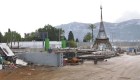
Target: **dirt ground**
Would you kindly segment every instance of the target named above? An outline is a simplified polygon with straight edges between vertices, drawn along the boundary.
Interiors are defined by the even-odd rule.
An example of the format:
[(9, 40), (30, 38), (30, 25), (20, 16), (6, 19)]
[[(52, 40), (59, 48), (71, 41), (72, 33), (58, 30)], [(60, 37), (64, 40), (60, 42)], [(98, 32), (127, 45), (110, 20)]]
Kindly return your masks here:
[(121, 56), (108, 59), (108, 61), (98, 62), (98, 64), (96, 65), (94, 65), (93, 61), (85, 61), (85, 63), (81, 65), (66, 66), (58, 68), (53, 67), (37, 66), (31, 66), (21, 67), (14, 69), (9, 69), (1, 70), (0, 73), (0, 80), (140, 80), (140, 55), (130, 56), (125, 54)]

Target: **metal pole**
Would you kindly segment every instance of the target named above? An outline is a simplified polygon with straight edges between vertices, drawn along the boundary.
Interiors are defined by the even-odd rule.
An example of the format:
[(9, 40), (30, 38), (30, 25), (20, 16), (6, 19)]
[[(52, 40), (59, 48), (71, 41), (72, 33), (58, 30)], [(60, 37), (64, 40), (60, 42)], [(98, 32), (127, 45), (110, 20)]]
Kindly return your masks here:
[(60, 28), (59, 30), (59, 42), (60, 40)]
[(11, 43), (11, 49), (12, 47), (12, 31), (11, 34), (11, 41), (10, 39)]

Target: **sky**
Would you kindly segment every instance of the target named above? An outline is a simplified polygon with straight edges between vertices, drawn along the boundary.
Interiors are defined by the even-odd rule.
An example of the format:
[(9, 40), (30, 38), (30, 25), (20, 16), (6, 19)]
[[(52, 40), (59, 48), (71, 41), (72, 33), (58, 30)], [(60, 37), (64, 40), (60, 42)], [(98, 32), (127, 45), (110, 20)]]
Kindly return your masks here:
[(92, 23), (100, 22), (100, 5), (102, 5), (103, 9), (103, 21), (117, 23), (115, 22), (119, 22), (131, 19), (140, 19), (140, 0), (0, 0), (0, 32), (4, 33), (3, 34), (8, 31), (8, 27), (9, 28), (13, 31), (15, 31), (21, 34), (23, 38), (24, 33), (28, 33), (33, 32), (39, 28), (43, 28), (45, 25), (49, 24), (53, 26), (61, 25), (62, 24), (66, 24), (72, 22)]

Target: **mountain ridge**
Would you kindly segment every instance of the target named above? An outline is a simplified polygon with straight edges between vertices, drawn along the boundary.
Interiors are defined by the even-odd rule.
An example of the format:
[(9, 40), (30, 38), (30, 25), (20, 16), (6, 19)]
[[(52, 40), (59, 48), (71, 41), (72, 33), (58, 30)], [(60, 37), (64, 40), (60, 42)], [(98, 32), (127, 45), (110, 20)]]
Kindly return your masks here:
[[(140, 30), (139, 32), (140, 28), (140, 19), (130, 19), (132, 20), (124, 21), (119, 23), (115, 23), (107, 22), (104, 21), (104, 25), (107, 36), (111, 39), (115, 41), (120, 40), (128, 41), (135, 40), (140, 40)], [(88, 28), (91, 23), (87, 23), (75, 22), (71, 22), (71, 23), (59, 25), (55, 27), (58, 28), (62, 28), (65, 32), (65, 37), (67, 38), (69, 31), (72, 31), (74, 35), (75, 40), (77, 38), (80, 40), (78, 41), (83, 41), (83, 39), (86, 34), (87, 33), (92, 31)], [(94, 38), (96, 38), (96, 36), (97, 36), (100, 24), (100, 22), (95, 23), (94, 24), (96, 27), (96, 29), (94, 29)]]

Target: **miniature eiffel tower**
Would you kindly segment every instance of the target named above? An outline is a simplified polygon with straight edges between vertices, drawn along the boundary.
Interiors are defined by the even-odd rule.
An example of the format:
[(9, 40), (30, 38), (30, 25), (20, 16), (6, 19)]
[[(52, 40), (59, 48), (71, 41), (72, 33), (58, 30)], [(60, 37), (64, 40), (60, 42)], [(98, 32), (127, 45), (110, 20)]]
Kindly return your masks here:
[(99, 31), (96, 39), (93, 45), (93, 47), (96, 51), (97, 50), (101, 47), (100, 46), (104, 47), (104, 49), (108, 49), (111, 50), (112, 48), (111, 43), (110, 45), (109, 39), (106, 34), (103, 22), (102, 15), (102, 6), (100, 6), (101, 12), (101, 19)]

